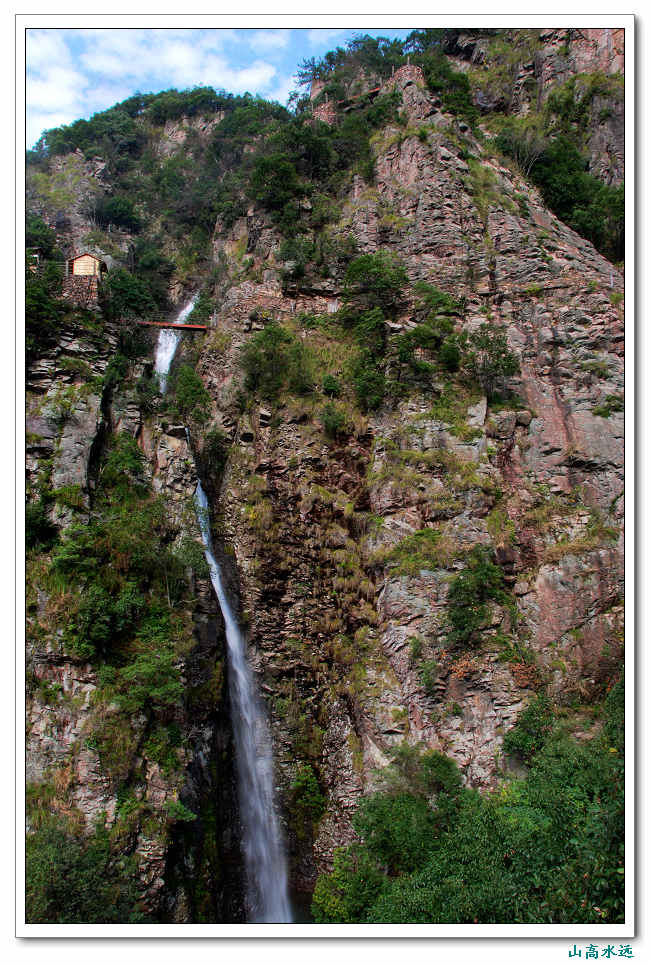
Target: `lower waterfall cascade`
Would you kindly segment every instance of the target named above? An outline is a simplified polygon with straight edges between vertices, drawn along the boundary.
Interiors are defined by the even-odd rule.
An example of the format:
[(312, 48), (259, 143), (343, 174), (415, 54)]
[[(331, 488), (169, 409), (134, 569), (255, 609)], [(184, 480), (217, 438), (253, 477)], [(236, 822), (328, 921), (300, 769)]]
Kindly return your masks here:
[[(210, 528), (208, 499), (199, 480), (194, 498), (199, 526), (212, 583), (224, 619), (229, 667), (229, 687), (238, 777), (238, 793), (242, 827), (242, 840), (246, 877), (246, 897), (249, 921), (256, 923), (291, 923), (292, 915), (288, 892), (287, 868), (280, 827), (274, 803), (273, 760), (271, 736), (265, 710), (246, 656), (246, 640), (240, 628), (213, 550)], [(172, 329), (161, 329), (155, 354), (155, 368), (162, 394), (166, 391), (168, 373), (182, 334)], [(182, 322), (189, 316), (196, 300), (196, 295), (179, 314), (177, 321)], [(185, 429), (189, 444), (189, 430)]]

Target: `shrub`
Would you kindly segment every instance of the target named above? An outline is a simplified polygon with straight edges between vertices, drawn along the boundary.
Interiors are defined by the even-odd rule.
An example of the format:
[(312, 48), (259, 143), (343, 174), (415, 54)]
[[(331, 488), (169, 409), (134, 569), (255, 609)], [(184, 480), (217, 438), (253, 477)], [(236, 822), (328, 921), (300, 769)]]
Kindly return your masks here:
[(328, 403), (321, 412), (321, 419), (326, 435), (333, 439), (337, 438), (345, 432), (347, 427), (347, 419), (345, 413), (338, 407), (332, 403)]
[(148, 708), (160, 713), (168, 712), (181, 703), (184, 690), (176, 664), (177, 658), (169, 645), (156, 647), (140, 653), (133, 662), (122, 668), (114, 670), (114, 682), (118, 692), (117, 700), (121, 709), (130, 715)]
[(505, 330), (483, 323), (480, 328), (469, 336), (470, 348), (466, 358), (466, 364), (490, 400), (497, 392), (505, 390), (507, 379), (519, 372), (520, 367), (518, 356), (508, 348)]
[(441, 363), (446, 370), (451, 372), (455, 372), (459, 370), (461, 362), (461, 351), (457, 341), (450, 339), (445, 339), (440, 350), (440, 359)]
[(101, 584), (93, 583), (85, 589), (79, 609), (69, 631), (74, 635), (74, 649), (80, 657), (91, 658), (101, 653), (107, 655), (110, 643), (112, 648), (127, 634), (134, 630), (145, 608), (145, 600), (132, 583), (127, 583), (117, 596), (109, 594)]
[(614, 394), (608, 394), (600, 405), (596, 407), (592, 410), (593, 414), (604, 418), (608, 418), (614, 413), (624, 411), (624, 401), (622, 397)]
[(378, 409), (383, 401), (385, 390), (385, 377), (375, 356), (367, 349), (358, 354), (352, 364), (351, 370), (352, 380), (357, 400), (362, 410), (369, 411)]
[(432, 284), (423, 281), (419, 281), (414, 284), (414, 289), (419, 298), (418, 311), (425, 311), (432, 319), (439, 315), (458, 314), (462, 309), (462, 301), (442, 291)]
[(196, 821), (198, 816), (178, 800), (168, 800), (166, 803), (167, 814), (174, 822), (192, 822)]
[(142, 495), (149, 489), (144, 477), (144, 457), (135, 439), (126, 432), (122, 432), (113, 438), (107, 457), (100, 471), (100, 480), (102, 487), (116, 491), (116, 495), (126, 496), (130, 490)]
[(274, 400), (285, 386), (299, 394), (310, 393), (313, 387), (313, 378), (306, 350), (286, 329), (276, 323), (272, 322), (250, 340), (244, 348), (241, 358), (241, 364), (245, 374), (245, 385), (247, 389), (260, 392), (260, 396)]
[(552, 708), (548, 697), (543, 694), (532, 699), (524, 710), (519, 714), (516, 724), (504, 737), (503, 748), (506, 753), (517, 755), (529, 764), (534, 755), (541, 750), (552, 729), (553, 721)]
[(183, 363), (175, 372), (173, 380), (173, 390), (175, 403), (181, 415), (185, 417), (190, 417), (198, 423), (204, 423), (209, 417), (211, 399), (199, 376), (191, 366)]
[(298, 838), (302, 839), (313, 834), (314, 828), (324, 813), (326, 800), (321, 791), (318, 781), (311, 765), (303, 765), (299, 769), (290, 789), (292, 804), (292, 810)]
[[(580, 234), (587, 238), (608, 258), (618, 261), (624, 257), (624, 185), (615, 187), (604, 184), (587, 171), (588, 163), (569, 136), (561, 135), (546, 143), (540, 153), (538, 141), (533, 142), (534, 149), (528, 168), (530, 178), (540, 190), (545, 203), (559, 218)], [(500, 149), (517, 158), (522, 150), (529, 150), (511, 123), (497, 140)]]
[(341, 393), (341, 386), (337, 379), (328, 373), (323, 379), (322, 388), (323, 394), (331, 398), (338, 398)]
[(201, 461), (202, 465), (209, 473), (217, 475), (223, 472), (227, 462), (230, 450), (229, 438), (224, 432), (217, 427), (215, 427), (206, 434), (201, 454)]
[(344, 297), (345, 301), (359, 309), (369, 309), (380, 308), (389, 318), (394, 316), (401, 303), (404, 289), (408, 282), (408, 276), (402, 263), (391, 254), (379, 251), (371, 254), (363, 255), (351, 262), (346, 271)]
[(26, 502), (25, 517), (25, 532), (26, 546), (27, 550), (44, 551), (50, 548), (57, 538), (57, 530), (49, 520), (46, 504), (42, 496), (37, 502)]
[(42, 258), (49, 259), (55, 256), (56, 248), (56, 234), (39, 216), (27, 214), (26, 218), (25, 233), (25, 244), (27, 248), (38, 248)]
[(118, 268), (113, 270), (107, 275), (102, 284), (102, 303), (104, 311), (111, 320), (117, 320), (123, 318), (142, 318), (155, 311), (156, 304), (148, 284), (143, 279), (139, 278), (123, 269)]
[(25, 277), (25, 314), (26, 336), (26, 358), (27, 364), (52, 343), (57, 331), (57, 327), (62, 318), (66, 308), (65, 304), (56, 297), (61, 291), (61, 277), (54, 266), (47, 264), (42, 274), (38, 276), (27, 269)]
[(97, 223), (104, 228), (110, 225), (124, 228), (129, 231), (137, 232), (142, 226), (131, 199), (121, 196), (110, 197), (104, 196), (96, 201), (94, 213)]
[(286, 216), (289, 206), (306, 193), (306, 188), (300, 179), (293, 163), (288, 154), (283, 153), (260, 158), (255, 163), (250, 180), (250, 193), (252, 198), (258, 201), (271, 211)]
[(449, 627), (448, 639), (450, 644), (464, 646), (477, 642), (478, 636), (489, 615), (489, 601), (508, 603), (509, 598), (504, 588), (503, 571), (492, 562), (492, 552), (484, 547), (477, 546), (470, 551), (465, 569), (451, 581), (448, 595), (447, 612)]
[(336, 854), (333, 873), (319, 877), (314, 894), (313, 911), (318, 921), (395, 923), (622, 922), (624, 917), (623, 884), (624, 811), (620, 780), (623, 759), (619, 748), (610, 747), (611, 733), (620, 731), (620, 691), (605, 704), (605, 733), (581, 745), (551, 732), (533, 758), (526, 778), (507, 781), (492, 793), (479, 794), (463, 787), (457, 765), (438, 752), (425, 754), (405, 744), (392, 751), (393, 763), (381, 773), (381, 792), (362, 803), (352, 822), (363, 839)]
[(123, 858), (117, 862), (111, 855), (108, 832), (99, 825), (91, 837), (85, 838), (71, 834), (61, 819), (51, 817), (41, 827), (26, 836), (26, 920), (32, 923), (132, 923), (145, 921), (136, 901), (140, 890), (133, 861)]
[(428, 660), (421, 665), (420, 672), (420, 680), (426, 694), (432, 698), (435, 694), (435, 686), (438, 680), (439, 672), (439, 664), (434, 660)]

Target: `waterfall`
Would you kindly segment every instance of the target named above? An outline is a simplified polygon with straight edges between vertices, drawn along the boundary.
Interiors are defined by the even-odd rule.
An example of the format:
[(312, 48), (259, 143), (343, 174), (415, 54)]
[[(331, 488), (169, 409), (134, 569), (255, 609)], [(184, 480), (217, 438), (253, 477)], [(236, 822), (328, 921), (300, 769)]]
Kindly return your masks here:
[[(168, 373), (181, 336), (181, 331), (169, 328), (160, 330), (155, 356), (155, 370), (159, 380), (160, 390), (163, 395), (166, 391)], [(175, 321), (179, 324), (184, 323), (194, 308), (197, 297), (196, 294), (182, 310)]]
[(195, 496), (198, 518), (212, 581), (224, 618), (230, 670), (230, 691), (239, 781), (239, 798), (243, 829), (243, 845), (247, 876), (248, 900), (252, 922), (292, 922), (288, 896), (286, 863), (273, 798), (273, 760), (269, 726), (246, 657), (246, 643), (230, 604), (219, 567), (212, 550), (207, 499), (199, 481)]
[[(246, 872), (247, 898), (250, 921), (261, 923), (292, 923), (292, 917), (288, 894), (287, 871), (280, 829), (274, 804), (273, 761), (270, 731), (263, 705), (256, 688), (253, 675), (246, 658), (246, 643), (229, 600), (220, 569), (213, 552), (210, 530), (208, 500), (199, 481), (195, 495), (196, 512), (212, 583), (224, 618), (229, 664), (229, 683), (238, 776), (239, 803), (243, 829), (242, 840)], [(181, 334), (178, 330), (161, 329), (156, 352), (156, 367), (162, 394), (166, 389), (168, 372)], [(177, 322), (185, 320), (193, 308), (196, 297), (180, 313)], [(186, 426), (186, 434), (189, 444), (189, 431)]]

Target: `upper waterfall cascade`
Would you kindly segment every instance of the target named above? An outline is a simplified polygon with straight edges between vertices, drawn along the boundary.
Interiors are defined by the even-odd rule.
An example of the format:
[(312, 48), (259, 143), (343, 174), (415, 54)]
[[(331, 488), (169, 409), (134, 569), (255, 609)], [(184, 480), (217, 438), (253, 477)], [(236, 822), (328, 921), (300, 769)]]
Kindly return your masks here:
[[(268, 923), (282, 923), (293, 922), (289, 899), (286, 862), (281, 833), (274, 802), (273, 761), (271, 735), (264, 707), (256, 688), (254, 677), (246, 657), (246, 641), (240, 629), (223, 580), (221, 570), (214, 555), (210, 531), (208, 499), (199, 481), (195, 495), (197, 516), (212, 583), (224, 618), (229, 664), (229, 683), (238, 775), (239, 802), (243, 828), (242, 841), (246, 871), (248, 913), (251, 922)], [(162, 393), (166, 391), (168, 371), (182, 333), (164, 328), (160, 331), (156, 354), (156, 368)], [(179, 314), (179, 323), (188, 317), (194, 305), (196, 297)]]
[[(162, 329), (159, 334), (155, 357), (155, 370), (158, 377), (161, 393), (166, 393), (168, 375), (170, 367), (181, 337), (181, 332), (174, 329)], [(195, 295), (182, 310), (175, 321), (178, 325), (184, 323), (191, 313), (199, 295)]]

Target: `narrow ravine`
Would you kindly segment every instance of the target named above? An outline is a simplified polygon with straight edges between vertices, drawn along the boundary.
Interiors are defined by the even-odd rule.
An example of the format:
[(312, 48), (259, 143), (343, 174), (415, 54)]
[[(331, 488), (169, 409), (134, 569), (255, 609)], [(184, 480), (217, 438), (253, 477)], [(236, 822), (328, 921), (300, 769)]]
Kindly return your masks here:
[(212, 582), (224, 618), (229, 660), (229, 683), (238, 771), (240, 808), (243, 827), (243, 846), (246, 866), (247, 898), (250, 920), (254, 922), (292, 922), (288, 895), (286, 862), (274, 803), (273, 786), (273, 762), (270, 733), (264, 709), (246, 658), (246, 641), (239, 627), (228, 597), (220, 569), (212, 549), (207, 498), (199, 482), (195, 496), (197, 512)]
[[(291, 905), (289, 901), (286, 859), (274, 799), (273, 762), (271, 737), (266, 713), (246, 657), (246, 640), (239, 626), (212, 546), (208, 500), (199, 480), (194, 498), (199, 526), (213, 586), (225, 623), (229, 671), (229, 692), (232, 714), (238, 776), (238, 791), (246, 881), (246, 898), (248, 921), (256, 923), (292, 923)], [(166, 392), (168, 372), (181, 337), (179, 330), (161, 329), (155, 356), (155, 367), (162, 393)], [(189, 315), (195, 303), (195, 296), (178, 316), (177, 322), (182, 323)]]

